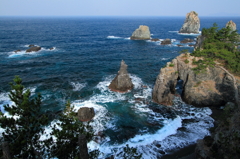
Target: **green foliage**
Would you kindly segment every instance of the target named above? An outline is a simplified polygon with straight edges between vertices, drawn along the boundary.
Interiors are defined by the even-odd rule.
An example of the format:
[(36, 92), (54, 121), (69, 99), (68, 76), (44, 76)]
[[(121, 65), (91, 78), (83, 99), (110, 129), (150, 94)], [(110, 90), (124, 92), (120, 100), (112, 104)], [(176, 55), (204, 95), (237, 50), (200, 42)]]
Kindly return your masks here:
[[(60, 159), (67, 159), (65, 158), (72, 159), (79, 158), (79, 153), (80, 149), (78, 143), (78, 138), (80, 134), (84, 134), (86, 137), (87, 141), (91, 141), (93, 136), (93, 132), (92, 128), (89, 124), (89, 123), (84, 124), (83, 122), (79, 121), (73, 109), (73, 106), (71, 106), (69, 101), (68, 101), (65, 109), (58, 119), (59, 120), (52, 128), (53, 132), (52, 130), (51, 136), (57, 137), (55, 139), (51, 137), (51, 138), (44, 142), (48, 145), (48, 147), (50, 150), (51, 157), (56, 157)], [(95, 158), (99, 155), (99, 151), (95, 151), (90, 153), (90, 158)]]
[(180, 53), (188, 53), (190, 51), (188, 49), (184, 49), (179, 52)]
[(190, 60), (186, 59), (184, 61), (186, 64), (190, 62), (188, 61)]
[(238, 31), (232, 31), (229, 27), (220, 29), (218, 28), (216, 22), (215, 24), (214, 22), (213, 27), (207, 29), (203, 28), (202, 32), (202, 36), (206, 37), (203, 43), (203, 49), (201, 50), (195, 50), (192, 54), (192, 56), (200, 57), (204, 57), (204, 63), (203, 61), (196, 63), (198, 67), (193, 70), (198, 73), (206, 69), (206, 67), (214, 65), (214, 60), (222, 61), (221, 62), (222, 64), (233, 73), (239, 73), (240, 69), (240, 51), (236, 48), (239, 43), (239, 36), (237, 32)]
[(43, 149), (41, 142), (39, 142), (40, 135), (43, 131), (43, 127), (48, 121), (45, 115), (40, 114), (41, 104), (41, 96), (39, 93), (37, 97), (30, 99), (31, 93), (29, 89), (25, 91), (20, 77), (16, 76), (14, 79), (14, 83), (10, 83), (11, 89), (9, 96), (11, 100), (16, 104), (14, 105), (5, 105), (4, 108), (13, 117), (7, 117), (2, 115), (0, 119), (0, 126), (6, 130), (2, 135), (5, 141), (9, 142), (10, 151), (11, 155), (15, 158), (36, 158), (42, 153)]
[(170, 66), (168, 67), (174, 67), (174, 64), (172, 63), (168, 65)]
[(129, 147), (128, 143), (125, 148), (124, 146), (124, 151), (123, 158), (126, 159), (141, 159), (142, 158), (142, 154), (138, 154), (137, 149), (132, 147)]

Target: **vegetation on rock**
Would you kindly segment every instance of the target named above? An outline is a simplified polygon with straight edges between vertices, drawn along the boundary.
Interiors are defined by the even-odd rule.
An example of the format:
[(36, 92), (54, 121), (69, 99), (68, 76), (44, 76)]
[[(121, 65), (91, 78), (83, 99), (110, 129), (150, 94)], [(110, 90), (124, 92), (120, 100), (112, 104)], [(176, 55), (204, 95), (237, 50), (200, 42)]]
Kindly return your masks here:
[(194, 70), (197, 74), (198, 73), (205, 69), (209, 66), (212, 66), (216, 64), (216, 62), (220, 63), (226, 68), (235, 74), (239, 74), (240, 70), (240, 51), (237, 46), (239, 45), (239, 36), (237, 32), (238, 31), (232, 31), (230, 27), (219, 29), (216, 23), (215, 24), (214, 22), (213, 27), (206, 29), (208, 28), (203, 28), (202, 32), (202, 36), (205, 37), (203, 44), (203, 48), (195, 50), (191, 55), (193, 56), (200, 57), (204, 57), (204, 60), (195, 61), (194, 64), (198, 65), (197, 66)]

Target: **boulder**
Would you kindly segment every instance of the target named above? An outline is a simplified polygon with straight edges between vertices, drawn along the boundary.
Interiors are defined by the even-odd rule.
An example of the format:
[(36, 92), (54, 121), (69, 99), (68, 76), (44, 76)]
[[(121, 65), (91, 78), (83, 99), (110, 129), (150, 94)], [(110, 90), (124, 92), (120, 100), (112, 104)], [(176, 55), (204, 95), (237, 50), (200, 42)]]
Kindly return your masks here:
[(228, 27), (233, 31), (235, 31), (237, 28), (235, 23), (231, 20), (230, 21), (226, 23), (226, 29)]
[(200, 24), (200, 20), (197, 13), (194, 11), (189, 12), (191, 13), (187, 13), (185, 21), (182, 27), (179, 32), (180, 33), (186, 33), (188, 34), (193, 33), (198, 34), (199, 32)]
[(52, 47), (48, 50), (54, 50), (54, 47)]
[(192, 39), (186, 38), (183, 40), (179, 42), (182, 43), (190, 43), (195, 41)]
[(83, 122), (89, 121), (92, 120), (95, 115), (94, 109), (92, 108), (85, 107), (81, 107), (78, 111), (78, 119)]
[(138, 29), (135, 30), (130, 38), (132, 40), (149, 40), (151, 37), (149, 27), (144, 25), (140, 25)]
[(42, 47), (37, 46), (33, 46), (35, 47), (32, 47), (26, 50), (27, 54), (29, 52), (36, 52), (42, 49), (40, 48)]
[(220, 106), (225, 104), (228, 102), (237, 102), (238, 91), (235, 77), (222, 67), (221, 66), (209, 67), (205, 71), (200, 73), (196, 73), (191, 69), (197, 66), (192, 64), (193, 60), (197, 61), (203, 58), (191, 56), (188, 52), (179, 56), (172, 60), (172, 62), (167, 63), (166, 67), (161, 69), (159, 74), (156, 80), (155, 85), (153, 91), (153, 101), (154, 101), (160, 104), (168, 105), (172, 105), (172, 99), (174, 98), (177, 81), (179, 79), (183, 80), (183, 86), (182, 98), (186, 103), (191, 105), (204, 107), (205, 106)]
[(162, 41), (161, 40), (161, 45), (170, 45), (171, 43), (171, 39), (166, 39)]
[(110, 90), (123, 93), (128, 91), (132, 89), (133, 89), (133, 84), (129, 75), (127, 71), (127, 66), (123, 60), (121, 62), (120, 70), (119, 70), (117, 75), (112, 81), (109, 86), (109, 88)]

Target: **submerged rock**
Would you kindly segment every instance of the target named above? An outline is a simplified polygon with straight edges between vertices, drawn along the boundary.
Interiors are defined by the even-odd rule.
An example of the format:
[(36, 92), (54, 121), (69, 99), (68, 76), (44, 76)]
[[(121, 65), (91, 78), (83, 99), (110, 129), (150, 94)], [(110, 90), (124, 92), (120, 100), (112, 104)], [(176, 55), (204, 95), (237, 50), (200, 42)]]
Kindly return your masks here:
[(235, 23), (231, 20), (230, 21), (226, 23), (226, 29), (228, 27), (233, 31), (235, 31), (237, 28)]
[(195, 11), (191, 11), (190, 13), (187, 13), (185, 21), (182, 27), (179, 32), (180, 33), (189, 33), (187, 34), (193, 33), (198, 34), (199, 32), (200, 25), (200, 21), (198, 15)]
[(237, 102), (238, 91), (235, 77), (222, 67), (221, 66), (209, 67), (204, 72), (200, 73), (195, 73), (192, 68), (197, 67), (191, 62), (195, 61), (204, 60), (201, 58), (192, 56), (188, 53), (189, 54), (182, 54), (169, 62), (165, 68), (161, 68), (160, 73), (157, 78), (155, 84), (153, 91), (153, 100), (160, 104), (168, 105), (172, 105), (172, 101), (174, 97), (175, 93), (175, 89), (178, 79), (183, 80), (183, 89), (182, 98), (186, 103), (191, 105), (204, 107), (205, 106), (220, 106), (225, 104), (228, 102)]
[(16, 50), (13, 52), (17, 53), (22, 51), (21, 50)]
[(117, 76), (113, 79), (109, 86), (109, 88), (110, 90), (123, 93), (128, 91), (129, 90), (133, 89), (133, 84), (129, 75), (127, 71), (127, 66), (123, 60), (121, 62), (121, 66), (119, 71), (118, 72)]
[(94, 109), (93, 108), (83, 107), (79, 109), (78, 112), (78, 119), (83, 122), (89, 121), (92, 120), (95, 115)]
[(161, 40), (161, 45), (170, 45), (171, 43), (171, 39), (166, 39), (162, 41)]
[(151, 39), (151, 41), (156, 42), (161, 40), (157, 38), (156, 38), (155, 39)]
[(37, 46), (33, 46), (35, 47), (32, 47), (26, 50), (27, 54), (29, 52), (36, 52), (42, 49), (40, 48), (42, 47)]
[(149, 40), (151, 38), (150, 35), (151, 37), (149, 27), (144, 25), (140, 25), (138, 29), (135, 30), (130, 38), (132, 40)]

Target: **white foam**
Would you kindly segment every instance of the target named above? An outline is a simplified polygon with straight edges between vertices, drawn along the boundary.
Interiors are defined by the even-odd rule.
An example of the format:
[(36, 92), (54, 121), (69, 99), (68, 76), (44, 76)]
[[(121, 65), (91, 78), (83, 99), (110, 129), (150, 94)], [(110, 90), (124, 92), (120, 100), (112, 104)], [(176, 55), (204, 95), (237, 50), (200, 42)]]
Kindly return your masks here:
[(86, 87), (87, 83), (71, 82), (71, 84), (73, 87), (73, 91), (79, 91), (85, 87)]
[(108, 39), (122, 39), (122, 37), (112, 36), (107, 36)]

